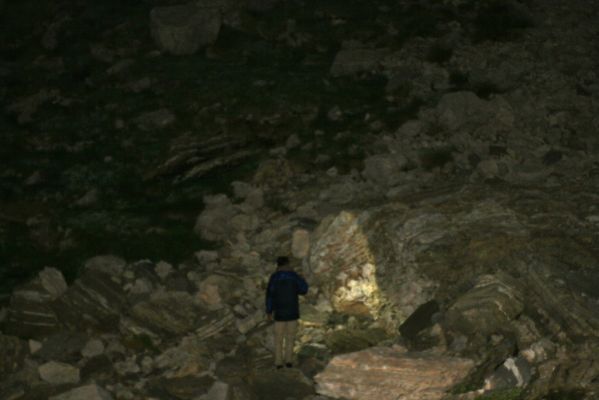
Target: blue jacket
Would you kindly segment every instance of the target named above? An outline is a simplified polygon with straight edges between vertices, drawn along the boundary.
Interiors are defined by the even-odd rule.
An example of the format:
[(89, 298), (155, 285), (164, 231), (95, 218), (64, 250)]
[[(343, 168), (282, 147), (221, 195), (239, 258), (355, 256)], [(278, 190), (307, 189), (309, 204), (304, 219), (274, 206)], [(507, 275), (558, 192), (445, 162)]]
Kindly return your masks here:
[(279, 270), (272, 274), (270, 277), (266, 292), (266, 314), (274, 313), (274, 317), (275, 321), (289, 321), (299, 319), (299, 302), (298, 295), (303, 295), (307, 293), (308, 289), (308, 285), (304, 279), (299, 276), (295, 271)]

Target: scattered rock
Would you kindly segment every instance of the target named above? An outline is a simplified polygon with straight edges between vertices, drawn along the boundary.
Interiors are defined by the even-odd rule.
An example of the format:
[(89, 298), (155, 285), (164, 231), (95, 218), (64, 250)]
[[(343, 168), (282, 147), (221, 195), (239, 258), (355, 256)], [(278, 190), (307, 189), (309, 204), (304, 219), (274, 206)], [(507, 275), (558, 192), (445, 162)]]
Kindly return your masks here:
[(79, 369), (71, 365), (53, 361), (44, 364), (39, 367), (39, 372), (40, 378), (44, 381), (54, 385), (72, 383), (78, 383), (80, 379), (80, 373)]
[(325, 370), (315, 377), (318, 393), (337, 398), (357, 399), (376, 398), (381, 400), (402, 398), (415, 400), (419, 399), (428, 400), (440, 399), (456, 384), (465, 378), (474, 365), (473, 361), (461, 358), (454, 358), (423, 353), (409, 353), (389, 348), (372, 348), (363, 351), (336, 356), (330, 361)]

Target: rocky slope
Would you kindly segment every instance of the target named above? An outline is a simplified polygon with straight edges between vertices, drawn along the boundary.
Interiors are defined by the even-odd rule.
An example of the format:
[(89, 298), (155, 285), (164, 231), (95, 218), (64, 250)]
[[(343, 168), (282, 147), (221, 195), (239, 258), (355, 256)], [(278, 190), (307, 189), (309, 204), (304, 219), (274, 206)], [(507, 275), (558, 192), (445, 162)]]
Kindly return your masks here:
[[(593, 399), (597, 397), (598, 259), (599, 84), (596, 16), (599, 2), (390, 2), (249, 1), (242, 4), (207, 0), (185, 5), (154, 1), (135, 6), (52, 2), (43, 7), (0, 3), (4, 23), (0, 97), (3, 101), (0, 236), (5, 306), (0, 313), (0, 399), (324, 399), (328, 398), (483, 399)], [(272, 363), (273, 334), (263, 316), (263, 290), (277, 255), (288, 253), (312, 285), (303, 303), (295, 369), (275, 372)]]

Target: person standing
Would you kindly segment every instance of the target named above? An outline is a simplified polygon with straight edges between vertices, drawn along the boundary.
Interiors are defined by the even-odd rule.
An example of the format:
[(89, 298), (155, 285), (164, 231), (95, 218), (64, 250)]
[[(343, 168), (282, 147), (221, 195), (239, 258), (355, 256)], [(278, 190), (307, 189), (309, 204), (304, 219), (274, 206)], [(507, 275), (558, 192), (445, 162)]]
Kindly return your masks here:
[(290, 368), (294, 365), (292, 361), (293, 355), (293, 350), (298, 321), (300, 316), (299, 309), (299, 295), (305, 295), (308, 290), (308, 285), (304, 278), (293, 270), (290, 264), (288, 257), (282, 256), (277, 258), (277, 270), (270, 276), (266, 292), (266, 313), (269, 320), (274, 320), (275, 350), (275, 365), (277, 369), (283, 368), (283, 361), (286, 367)]

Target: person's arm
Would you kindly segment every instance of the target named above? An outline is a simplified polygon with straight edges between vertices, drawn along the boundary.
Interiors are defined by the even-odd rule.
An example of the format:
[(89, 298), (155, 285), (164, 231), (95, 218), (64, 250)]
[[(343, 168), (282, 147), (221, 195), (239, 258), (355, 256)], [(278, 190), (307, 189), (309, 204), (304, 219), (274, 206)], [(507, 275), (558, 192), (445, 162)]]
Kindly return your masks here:
[(305, 295), (308, 291), (309, 286), (304, 278), (300, 275), (296, 273), (296, 278), (298, 290), (298, 294), (303, 295)]
[(274, 283), (273, 275), (270, 276), (266, 291), (265, 299), (265, 303), (266, 313), (269, 317), (272, 316), (273, 308)]

